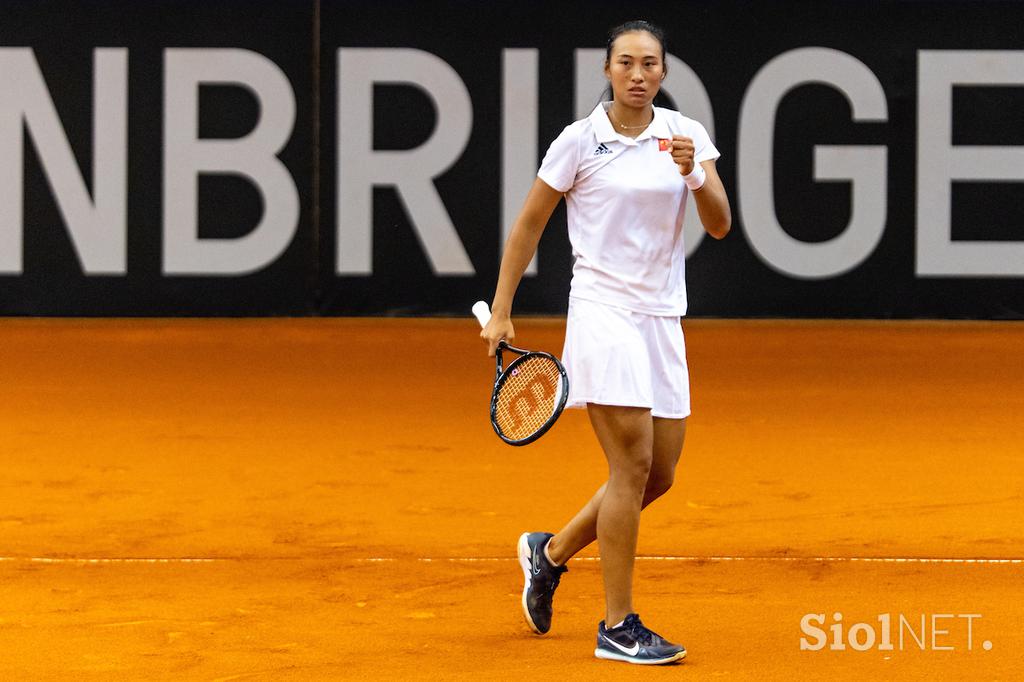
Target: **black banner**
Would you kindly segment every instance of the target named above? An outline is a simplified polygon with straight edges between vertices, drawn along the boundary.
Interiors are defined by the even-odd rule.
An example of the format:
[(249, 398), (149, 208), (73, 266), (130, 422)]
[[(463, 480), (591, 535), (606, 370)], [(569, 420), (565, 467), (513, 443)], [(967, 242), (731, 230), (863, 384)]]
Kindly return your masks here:
[[(640, 15), (666, 28), (669, 54), (665, 93), (681, 111), (705, 124), (723, 155), (717, 164), (733, 207), (733, 232), (722, 242), (702, 237), (691, 206), (686, 235), (690, 313), (707, 316), (1024, 318), (1024, 47), (1020, 40), (1024, 4), (1008, 2), (913, 2), (647, 3), (641, 8), (595, 2), (183, 2), (5, 2), (0, 11), (0, 313), (47, 315), (238, 315), (465, 314), (473, 301), (493, 294), (503, 239), (549, 142), (570, 122), (587, 114), (602, 97), (604, 38), (609, 27)], [(558, 208), (516, 299), (518, 313), (564, 312), (572, 268), (563, 208)]]
[[(311, 313), (316, 270), (315, 232), (312, 225), (313, 57), (312, 3), (236, 2), (5, 2), (0, 5), (0, 146), (0, 176), (16, 178), (0, 191), (7, 210), (0, 208), (0, 313), (44, 315), (278, 315)], [(229, 143), (251, 134), (258, 124), (284, 141), (245, 145), (256, 152), (260, 185), (241, 174), (254, 165)], [(281, 204), (293, 201), (276, 220), (277, 239), (246, 245), (270, 203)], [(15, 189), (23, 193), (23, 215), (10, 209)], [(291, 197), (263, 196), (271, 184)], [(15, 167), (18, 146), (23, 149), (24, 163)], [(206, 141), (224, 141), (222, 148), (203, 147)]]

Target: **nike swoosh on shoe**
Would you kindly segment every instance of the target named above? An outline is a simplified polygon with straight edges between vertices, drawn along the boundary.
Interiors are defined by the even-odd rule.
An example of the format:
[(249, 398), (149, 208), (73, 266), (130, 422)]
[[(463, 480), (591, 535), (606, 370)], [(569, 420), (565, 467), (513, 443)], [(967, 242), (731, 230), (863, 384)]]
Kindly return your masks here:
[(623, 646), (618, 643), (614, 640), (606, 636), (605, 635), (604, 639), (618, 649), (624, 653), (631, 656), (635, 656), (639, 652), (640, 646), (639, 642), (634, 643), (633, 647), (629, 648)]

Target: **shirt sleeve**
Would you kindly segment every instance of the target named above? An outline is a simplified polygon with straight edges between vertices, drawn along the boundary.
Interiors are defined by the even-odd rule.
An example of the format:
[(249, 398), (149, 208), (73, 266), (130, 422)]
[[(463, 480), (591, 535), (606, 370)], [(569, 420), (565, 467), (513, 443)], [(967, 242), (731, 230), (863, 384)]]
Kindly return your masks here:
[(694, 142), (694, 158), (697, 163), (707, 160), (717, 160), (721, 155), (719, 151), (712, 142), (708, 133), (703, 125), (696, 121), (692, 121), (692, 138)]
[(547, 151), (538, 172), (538, 177), (555, 190), (564, 193), (571, 189), (575, 181), (579, 165), (579, 125), (573, 124), (566, 127), (558, 137), (552, 142)]

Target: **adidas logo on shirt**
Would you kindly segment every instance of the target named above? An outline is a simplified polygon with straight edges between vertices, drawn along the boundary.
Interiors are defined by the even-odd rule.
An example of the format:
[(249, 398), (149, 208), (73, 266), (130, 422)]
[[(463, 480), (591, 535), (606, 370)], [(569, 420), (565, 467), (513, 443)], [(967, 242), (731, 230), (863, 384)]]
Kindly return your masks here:
[(614, 152), (603, 143), (601, 143), (594, 152), (594, 156), (606, 154), (611, 154)]

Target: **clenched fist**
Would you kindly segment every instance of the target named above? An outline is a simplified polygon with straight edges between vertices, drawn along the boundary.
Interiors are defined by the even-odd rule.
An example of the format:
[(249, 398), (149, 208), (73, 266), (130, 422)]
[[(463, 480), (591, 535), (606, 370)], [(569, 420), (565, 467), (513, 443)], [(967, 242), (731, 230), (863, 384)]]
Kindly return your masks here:
[(688, 175), (694, 170), (694, 144), (691, 138), (679, 135), (673, 135), (671, 154), (673, 160), (679, 167), (681, 175)]

